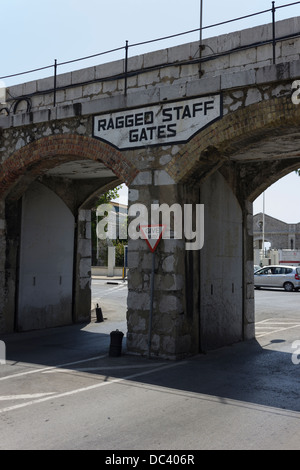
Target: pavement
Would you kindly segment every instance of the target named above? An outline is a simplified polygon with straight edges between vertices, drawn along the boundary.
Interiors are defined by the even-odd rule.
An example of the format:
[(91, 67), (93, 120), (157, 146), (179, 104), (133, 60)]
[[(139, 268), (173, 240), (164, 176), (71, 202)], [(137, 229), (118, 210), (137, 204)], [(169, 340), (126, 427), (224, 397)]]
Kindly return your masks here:
[[(155, 366), (156, 362), (183, 364), (180, 375), (176, 374), (167, 385), (177, 389), (184, 389), (216, 396), (274, 407), (295, 412), (300, 412), (300, 364), (294, 363), (292, 357), (293, 349), (282, 339), (273, 339), (261, 341), (253, 340), (239, 343), (178, 361), (171, 361), (154, 358), (149, 359), (141, 356), (128, 353), (126, 346), (126, 332), (123, 327), (124, 335), (120, 357), (112, 359), (109, 355), (110, 339), (110, 332), (116, 329), (117, 322), (107, 320), (99, 324), (93, 316), (91, 322), (86, 324), (73, 325), (37, 331), (2, 335), (1, 339), (5, 341), (7, 352), (7, 361), (16, 366), (23, 363), (55, 366), (59, 364), (80, 361), (87, 361), (91, 358), (101, 356), (101, 366), (110, 365), (113, 360), (115, 366), (119, 365), (122, 370), (127, 365), (139, 367), (150, 361)], [(165, 374), (163, 382), (168, 383), (168, 378)], [(0, 367), (0, 375), (4, 372), (4, 368)]]
[[(177, 361), (170, 361), (127, 354), (125, 336), (120, 357), (109, 356), (109, 334), (103, 332), (104, 324), (93, 322), (86, 325), (76, 325), (14, 335), (5, 338), (8, 355), (8, 364), (0, 367), (0, 378), (11, 374), (13, 380), (1, 382), (2, 392), (6, 399), (16, 393), (31, 393), (33, 397), (29, 403), (3, 402), (0, 411), (5, 418), (10, 420), (11, 425), (2, 444), (2, 448), (15, 448), (14, 439), (22, 434), (18, 448), (41, 448), (134, 449), (290, 449), (300, 450), (300, 408), (299, 389), (300, 365), (293, 364), (290, 352), (285, 351), (282, 343), (272, 340), (264, 347), (255, 339)], [(89, 423), (88, 428), (72, 428), (65, 435), (66, 422), (72, 418), (75, 409), (78, 423)], [(51, 420), (53, 429), (43, 423), (43, 416), (49, 416), (52, 408), (59, 409), (59, 418)], [(25, 425), (31, 418), (31, 408), (42, 416), (34, 417), (40, 428), (29, 430)], [(43, 398), (33, 398), (36, 392), (46, 391), (55, 387), (56, 394)], [(87, 429), (93, 437), (84, 441), (78, 437), (83, 431), (87, 436)], [(101, 440), (95, 441), (100, 424), (105, 431), (101, 433)], [(17, 390), (11, 388), (18, 376), (19, 385)], [(84, 401), (81, 397), (80, 391), (85, 391)], [(95, 402), (103, 405), (95, 408)], [(24, 433), (19, 430), (23, 425)]]
[(107, 282), (108, 283), (112, 283), (116, 284), (127, 283), (127, 277), (125, 278), (123, 278), (119, 276), (111, 276), (97, 275), (93, 275), (92, 277), (92, 281), (93, 279), (98, 280), (102, 280)]
[[(7, 375), (20, 375), (25, 381), (19, 390), (28, 387), (32, 394), (35, 390), (34, 378), (47, 367), (61, 370), (61, 386), (63, 390), (68, 386), (80, 391), (83, 383), (94, 383), (92, 390), (104, 381), (110, 383), (111, 395), (100, 395), (105, 404), (105, 411), (109, 417), (120, 407), (120, 413), (126, 411), (121, 429), (126, 429), (126, 443), (119, 426), (109, 428), (102, 438), (101, 448), (146, 448), (150, 445), (154, 448), (185, 449), (291, 449), (300, 450), (300, 359), (300, 353), (291, 348), (294, 341), (300, 337), (300, 323), (289, 324), (285, 330), (281, 327), (260, 338), (228, 346), (217, 350), (176, 361), (144, 357), (128, 353), (126, 346), (126, 330), (124, 335), (120, 357), (109, 356), (110, 332), (118, 327), (117, 319), (108, 315), (108, 320), (98, 323), (94, 317), (86, 324), (68, 326), (33, 332), (19, 333), (0, 338), (5, 341), (7, 349), (7, 364), (0, 367), (0, 380)], [(123, 283), (121, 278), (109, 278), (102, 276), (103, 281)], [(6, 397), (14, 393), (10, 388), (1, 391)], [(79, 411), (84, 405), (80, 402), (72, 404)], [(82, 420), (86, 418), (86, 414), (96, 412), (85, 408)], [(102, 415), (95, 422), (95, 427), (103, 419)], [(100, 445), (90, 441), (90, 448)], [(74, 449), (74, 441), (70, 441), (69, 447)], [(149, 431), (152, 426), (154, 431), (150, 438)], [(8, 386), (9, 380), (0, 383)], [(157, 421), (163, 427), (158, 430)], [(72, 378), (70, 385), (66, 378)], [(42, 373), (38, 377), (48, 377)], [(71, 393), (67, 389), (66, 398)], [(31, 446), (29, 441), (23, 446)], [(122, 384), (121, 389), (115, 384)]]

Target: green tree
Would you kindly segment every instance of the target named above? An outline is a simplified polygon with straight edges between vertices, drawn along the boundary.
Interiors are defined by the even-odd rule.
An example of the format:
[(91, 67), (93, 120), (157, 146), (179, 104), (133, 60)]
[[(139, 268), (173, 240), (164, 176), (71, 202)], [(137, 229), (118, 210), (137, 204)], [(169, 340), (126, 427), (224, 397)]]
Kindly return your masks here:
[[(99, 243), (96, 232), (97, 220), (96, 212), (99, 205), (106, 204), (117, 198), (118, 198), (121, 187), (122, 186), (118, 186), (106, 192), (101, 195), (97, 201), (94, 208), (92, 209), (91, 220), (92, 242), (92, 264), (95, 265), (98, 263), (97, 256), (97, 242), (99, 248)], [(116, 256), (116, 262), (120, 263), (121, 257), (121, 253), (124, 252), (123, 242), (116, 240), (112, 242), (116, 247), (116, 254), (119, 256)], [(100, 250), (102, 253), (103, 260), (106, 264), (107, 260), (107, 244), (106, 240), (102, 240), (100, 244)]]
[(109, 203), (110, 201), (115, 199), (118, 198), (119, 194), (119, 190), (121, 189), (121, 186), (118, 186), (104, 193), (100, 196), (98, 202), (97, 200), (95, 211), (97, 207), (102, 204)]

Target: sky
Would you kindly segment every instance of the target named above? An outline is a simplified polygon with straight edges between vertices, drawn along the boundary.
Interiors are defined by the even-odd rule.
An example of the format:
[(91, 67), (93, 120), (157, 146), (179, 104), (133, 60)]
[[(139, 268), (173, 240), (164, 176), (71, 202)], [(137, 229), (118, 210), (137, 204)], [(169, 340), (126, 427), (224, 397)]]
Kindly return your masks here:
[[(189, 42), (199, 40), (199, 31), (162, 41), (135, 46), (140, 43), (200, 28), (200, 10), (201, 0), (152, 0), (148, 2), (140, 0), (0, 0), (1, 34), (0, 77), (53, 65), (55, 58), (59, 64), (63, 62), (121, 48), (121, 50), (86, 60), (58, 67), (58, 74), (123, 58), (126, 40), (129, 45), (129, 55), (132, 56)], [(272, 18), (271, 12), (212, 28), (206, 27), (228, 20), (271, 9), (272, 0), (253, 0), (249, 1), (231, 0), (202, 0), (203, 9), (202, 22), (204, 28), (203, 39), (210, 37), (271, 22)], [(300, 222), (300, 213), (298, 192), (300, 177), (291, 174), (265, 191), (265, 209), (267, 214), (289, 223)], [(2, 80), (6, 86), (50, 76), (54, 70), (50, 68), (45, 70)], [(276, 21), (295, 16), (300, 16), (300, 4), (276, 10)], [(262, 211), (262, 195), (254, 204), (254, 213)], [(290, 0), (276, 0), (275, 7), (295, 3)], [(127, 199), (126, 187), (121, 193), (120, 202), (124, 203)]]

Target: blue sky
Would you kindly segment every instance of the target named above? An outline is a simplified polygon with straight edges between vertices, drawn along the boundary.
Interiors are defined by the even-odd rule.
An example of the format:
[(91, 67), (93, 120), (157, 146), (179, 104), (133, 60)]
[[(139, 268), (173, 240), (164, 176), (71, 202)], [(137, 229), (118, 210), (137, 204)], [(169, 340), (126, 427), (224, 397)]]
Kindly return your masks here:
[[(50, 65), (57, 59), (58, 63), (118, 48), (123, 48), (127, 39), (130, 45), (199, 28), (200, 24), (200, 0), (152, 0), (148, 2), (140, 0), (65, 0), (0, 0), (1, 28), (1, 46), (0, 77)], [(300, 222), (300, 210), (297, 204), (300, 178), (293, 174), (274, 185), (265, 192), (266, 210), (268, 214), (290, 223)], [(269, 9), (273, 6), (271, 0), (252, 0), (251, 2), (231, 0), (203, 0), (203, 27)], [(271, 12), (214, 28), (206, 29), (203, 33), (203, 38), (271, 22)], [(199, 31), (165, 41), (130, 48), (130, 55), (136, 55), (146, 52), (198, 40)], [(123, 58), (124, 50), (111, 54), (58, 68), (60, 73)], [(49, 70), (4, 80), (6, 86), (48, 76), (53, 72)], [(276, 20), (300, 15), (300, 4), (276, 10)], [(258, 200), (254, 207), (254, 212), (262, 211), (262, 203)], [(283, 0), (277, 0), (276, 6), (286, 5), (294, 2)]]
[[(125, 40), (129, 40), (129, 45), (199, 28), (200, 24), (200, 0), (152, 0), (148, 2), (140, 0), (80, 0), (10, 0), (0, 0), (1, 22), (1, 64), (0, 77), (53, 64), (55, 58), (61, 62), (90, 55), (125, 46)], [(272, 8), (271, 0), (254, 0), (250, 2), (233, 0), (203, 0), (203, 27)], [(271, 12), (215, 28), (209, 28), (203, 32), (203, 37), (209, 37), (236, 30), (271, 22)], [(199, 32), (166, 41), (133, 48), (129, 51), (133, 55), (199, 39)], [(300, 15), (300, 4), (276, 10), (276, 20)], [(92, 64), (123, 57), (123, 52), (94, 59)], [(61, 68), (61, 72), (90, 65), (91, 61), (77, 63)], [(286, 5), (293, 2), (284, 0), (278, 0), (275, 6)], [(6, 80), (7, 84), (25, 79)], [(28, 81), (34, 77), (29, 75)], [(49, 70), (44, 73), (49, 76)]]

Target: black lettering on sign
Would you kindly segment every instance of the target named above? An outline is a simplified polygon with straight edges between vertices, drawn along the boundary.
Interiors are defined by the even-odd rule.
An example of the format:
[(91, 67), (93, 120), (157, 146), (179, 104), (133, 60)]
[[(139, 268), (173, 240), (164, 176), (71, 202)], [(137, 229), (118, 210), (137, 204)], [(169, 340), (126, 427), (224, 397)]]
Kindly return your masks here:
[(166, 127), (165, 125), (160, 125), (162, 126), (158, 126), (158, 134), (157, 132), (158, 139), (160, 139), (166, 137), (166, 135), (165, 131)]
[(221, 99), (221, 95), (216, 95), (163, 103), (145, 108), (140, 108), (123, 111), (116, 113), (112, 112), (101, 116), (94, 117), (94, 124), (93, 135), (97, 138), (103, 139), (122, 149), (128, 148), (143, 147), (149, 145), (163, 145), (168, 142), (185, 142), (196, 134), (199, 130), (220, 118), (222, 114)]
[(110, 129), (114, 129), (114, 123), (112, 118), (110, 118), (107, 126), (107, 130)]
[(176, 119), (179, 120), (180, 118), (180, 110), (183, 109), (183, 106), (177, 106), (173, 108), (176, 112)]
[(134, 129), (129, 131), (129, 142), (137, 142), (138, 140), (138, 130), (136, 129)]
[(175, 137), (177, 132), (176, 131), (176, 124), (169, 124), (167, 127), (168, 134), (167, 137)]
[(165, 122), (172, 121), (172, 108), (167, 108), (163, 109), (162, 113), (163, 117), (162, 121)]
[(203, 103), (201, 102), (197, 102), (199, 103), (194, 103), (193, 106), (193, 117), (195, 117), (197, 112), (202, 112), (203, 110)]
[(140, 139), (139, 139), (140, 141), (144, 140), (148, 140), (147, 133), (145, 128), (142, 128), (141, 134), (140, 135)]
[(102, 119), (98, 121), (98, 131), (100, 132), (102, 130), (106, 130), (106, 119)]
[(144, 121), (144, 117), (143, 113), (139, 113), (135, 114), (135, 126), (138, 126), (143, 125)]
[(134, 123), (134, 117), (133, 115), (129, 115), (125, 117), (125, 127), (133, 127)]
[(190, 109), (188, 105), (187, 104), (184, 108), (183, 114), (182, 115), (182, 119), (187, 118), (185, 117), (191, 118), (191, 114)]
[(123, 116), (120, 116), (116, 117), (116, 127), (117, 129), (125, 127), (124, 126), (124, 118)]
[(204, 103), (204, 115), (207, 115), (207, 111), (209, 110), (213, 110), (214, 108), (214, 101), (208, 101)]
[(147, 131), (149, 131), (149, 137), (151, 141), (155, 136), (154, 131), (156, 130), (156, 126), (152, 126), (154, 127), (147, 127)]

